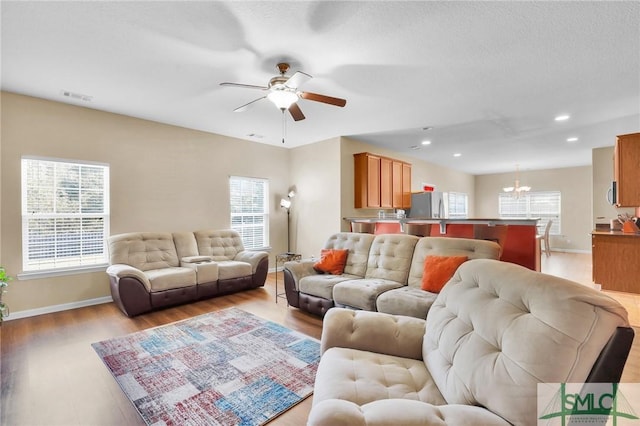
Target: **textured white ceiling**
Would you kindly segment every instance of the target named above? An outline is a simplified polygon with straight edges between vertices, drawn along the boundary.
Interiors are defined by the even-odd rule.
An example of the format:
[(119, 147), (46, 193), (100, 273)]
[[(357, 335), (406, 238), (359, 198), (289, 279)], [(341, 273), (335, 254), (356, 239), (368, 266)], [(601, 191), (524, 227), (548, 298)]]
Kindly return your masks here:
[[(264, 95), (259, 91), (218, 86), (225, 81), (261, 85), (277, 74), (276, 63), (283, 60), (314, 77), (301, 89), (348, 99), (344, 109), (306, 100), (298, 102), (307, 119), (294, 123), (287, 114), (286, 148), (346, 135), (472, 174), (514, 171), (516, 163), (526, 170), (591, 164), (591, 148), (612, 145), (617, 134), (640, 132), (640, 2), (620, 2), (301, 2), (20, 2), (2, 1), (2, 90), (29, 95), (260, 142), (282, 146), (282, 113), (265, 99), (244, 113), (231, 112), (237, 107)], [(62, 96), (64, 90), (91, 96), (90, 103)], [(559, 124), (552, 119), (559, 113), (571, 114), (571, 120)], [(427, 137), (433, 143), (418, 150), (410, 149)], [(575, 144), (565, 142), (570, 135), (580, 138)]]

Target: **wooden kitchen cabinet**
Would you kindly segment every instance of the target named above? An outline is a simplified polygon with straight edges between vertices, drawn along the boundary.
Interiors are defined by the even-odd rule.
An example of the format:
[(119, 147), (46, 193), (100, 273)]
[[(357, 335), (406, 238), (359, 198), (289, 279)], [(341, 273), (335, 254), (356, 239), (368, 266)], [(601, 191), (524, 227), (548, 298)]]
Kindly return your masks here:
[(405, 162), (394, 160), (393, 163), (393, 208), (402, 209), (407, 209), (411, 207), (411, 164)]
[(593, 282), (601, 285), (603, 290), (609, 290), (634, 293), (640, 294), (640, 260), (640, 235), (632, 234), (625, 234), (621, 232), (604, 232), (593, 231), (592, 236), (592, 254)]
[(380, 208), (380, 168), (381, 160), (380, 156), (376, 156), (368, 153), (361, 153), (359, 154), (354, 154), (354, 168), (355, 192), (354, 196), (355, 200), (355, 208)]
[(354, 208), (391, 208), (404, 209), (410, 207), (411, 197), (411, 164), (398, 160), (365, 152), (354, 154)]
[(614, 180), (617, 186), (617, 196), (616, 207), (636, 207), (640, 206), (640, 133), (621, 135), (617, 137), (614, 153)]
[(402, 188), (402, 208), (407, 209), (411, 207), (411, 164), (402, 162), (402, 183), (403, 181)]
[(393, 167), (394, 162), (391, 158), (381, 157), (380, 164), (381, 169), (380, 172), (380, 208), (394, 208), (394, 201)]

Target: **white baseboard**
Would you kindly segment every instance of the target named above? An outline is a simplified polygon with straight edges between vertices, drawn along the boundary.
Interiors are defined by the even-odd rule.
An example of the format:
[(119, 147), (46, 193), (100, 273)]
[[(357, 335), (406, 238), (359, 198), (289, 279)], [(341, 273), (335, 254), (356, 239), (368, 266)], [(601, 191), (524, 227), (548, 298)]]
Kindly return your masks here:
[(7, 321), (51, 313), (69, 310), (84, 307), (100, 304), (112, 302), (113, 300), (111, 296), (103, 297), (80, 301), (63, 304), (55, 305), (39, 308), (26, 310), (15, 312), (11, 312), (9, 316), (4, 318), (4, 321)]

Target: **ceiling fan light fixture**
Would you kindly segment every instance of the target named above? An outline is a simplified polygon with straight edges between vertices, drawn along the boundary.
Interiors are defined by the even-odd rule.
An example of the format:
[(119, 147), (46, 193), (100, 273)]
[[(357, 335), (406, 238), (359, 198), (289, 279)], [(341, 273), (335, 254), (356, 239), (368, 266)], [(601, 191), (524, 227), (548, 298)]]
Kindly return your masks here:
[(298, 95), (293, 92), (285, 90), (272, 90), (266, 97), (278, 108), (282, 110), (286, 110), (294, 103), (298, 100)]

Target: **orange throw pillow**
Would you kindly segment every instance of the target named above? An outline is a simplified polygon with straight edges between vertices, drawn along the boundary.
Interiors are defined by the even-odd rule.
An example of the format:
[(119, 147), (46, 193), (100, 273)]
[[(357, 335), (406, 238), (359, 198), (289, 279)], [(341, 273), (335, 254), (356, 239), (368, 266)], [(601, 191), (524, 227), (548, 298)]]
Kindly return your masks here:
[(421, 284), (421, 289), (427, 291), (438, 294), (454, 274), (459, 266), (469, 259), (465, 256), (426, 256), (424, 263), (423, 276)]
[(321, 254), (320, 261), (314, 264), (314, 269), (323, 272), (335, 275), (339, 275), (343, 273), (347, 261), (348, 251), (347, 249), (322, 249)]

